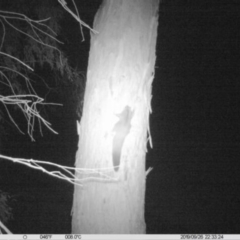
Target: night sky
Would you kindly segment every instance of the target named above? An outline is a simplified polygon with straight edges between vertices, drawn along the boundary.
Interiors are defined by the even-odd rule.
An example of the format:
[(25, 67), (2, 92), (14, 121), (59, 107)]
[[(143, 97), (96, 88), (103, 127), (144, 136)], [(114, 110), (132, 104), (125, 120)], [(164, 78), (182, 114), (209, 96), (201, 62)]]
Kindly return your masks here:
[[(240, 134), (240, 66), (239, 62), (240, 48), (240, 1), (206, 1), (174, 0), (172, 1), (163, 1), (160, 9), (155, 76), (153, 84), (152, 112), (150, 122), (153, 144), (153, 149), (148, 148), (146, 165), (154, 168), (147, 178), (146, 203), (145, 217), (148, 234), (175, 233), (240, 233), (240, 196), (239, 192), (240, 180)], [(71, 212), (73, 193), (73, 186), (67, 183), (16, 163), (0, 160), (0, 189), (9, 192), (15, 200), (11, 203), (14, 218), (7, 225), (13, 233), (54, 233), (58, 234), (71, 232)], [(56, 111), (48, 113), (48, 119), (59, 134), (55, 135), (45, 129), (43, 138), (36, 133), (36, 142), (32, 143), (27, 135), (23, 136), (13, 128), (7, 137), (7, 141), (2, 140), (1, 153), (6, 155), (50, 161), (65, 165), (74, 166), (78, 137), (76, 133), (76, 109), (68, 96), (59, 96), (54, 91), (51, 98), (64, 104)], [(86, 40), (82, 43), (78, 25), (66, 12), (60, 37), (65, 41), (64, 50), (71, 64), (86, 72), (89, 52), (89, 32), (84, 30)], [(101, 1), (85, 1), (78, 6), (82, 20), (92, 26), (93, 18)]]

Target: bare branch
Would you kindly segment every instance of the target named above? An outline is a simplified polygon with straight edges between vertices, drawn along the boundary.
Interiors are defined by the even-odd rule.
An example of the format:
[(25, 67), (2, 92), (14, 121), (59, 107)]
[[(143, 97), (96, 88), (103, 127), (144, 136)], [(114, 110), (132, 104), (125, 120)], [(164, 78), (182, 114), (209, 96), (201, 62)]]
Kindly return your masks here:
[[(38, 120), (41, 133), (41, 124), (43, 124), (51, 131), (56, 134), (58, 133), (51, 128), (51, 124), (42, 117), (39, 113), (37, 109), (38, 105), (60, 105), (62, 104), (43, 103), (44, 99), (40, 98), (36, 93), (29, 80), (25, 75), (15, 69), (12, 69), (6, 66), (0, 66), (0, 69), (9, 71), (14, 73), (24, 78), (26, 82), (26, 86), (29, 93), (24, 95), (17, 94), (14, 89), (9, 79), (6, 74), (2, 71), (0, 71), (0, 75), (3, 77), (0, 82), (9, 88), (13, 95), (4, 96), (0, 94), (0, 102), (2, 102), (10, 119), (20, 132), (24, 134), (20, 129), (18, 125), (10, 113), (8, 109), (8, 105), (17, 105), (23, 113), (28, 125), (28, 134), (34, 142), (33, 133), (35, 122), (35, 118), (39, 119)], [(27, 17), (26, 15), (14, 12), (4, 11), (0, 10), (0, 20), (3, 27), (3, 36), (1, 40), (0, 49), (1, 49), (4, 43), (6, 32), (5, 28), (5, 24), (6, 24), (13, 29), (18, 32), (26, 36), (36, 42), (46, 47), (56, 50), (59, 54), (60, 64), (60, 68), (64, 67), (63, 66), (62, 57), (61, 51), (56, 47), (48, 44), (44, 42), (39, 35), (40, 33), (50, 38), (59, 43), (63, 43), (56, 38), (56, 34), (50, 27), (45, 24), (50, 18), (39, 20), (34, 20)], [(24, 21), (28, 24), (32, 30), (32, 34), (27, 33), (23, 31), (10, 22), (8, 21), (12, 19)], [(16, 61), (28, 69), (34, 71), (29, 65), (20, 60), (20, 59), (2, 51), (0, 51), (0, 54), (15, 61)], [(51, 34), (41, 29), (45, 27)], [(4, 20), (2, 22), (1, 18)]]
[[(32, 140), (34, 141), (33, 134), (35, 119), (35, 117), (39, 120), (40, 126), (42, 122), (50, 131), (51, 131), (56, 134), (58, 133), (50, 127), (52, 125), (42, 117), (37, 110), (37, 105), (43, 105), (44, 103), (43, 104), (44, 99), (39, 97), (39, 96), (31, 94), (21, 95), (19, 95), (15, 94), (17, 95), (4, 96), (0, 95), (0, 100), (4, 105), (11, 120), (19, 130), (21, 132), (22, 132), (19, 128), (15, 121), (13, 119), (7, 108), (7, 105), (18, 105), (18, 106), (22, 111), (27, 121), (28, 125), (28, 133)], [(63, 104), (51, 103), (45, 103), (45, 105), (61, 105)]]
[[(14, 29), (19, 32), (22, 33), (22, 34), (27, 36), (33, 40), (45, 46), (53, 49), (59, 52), (60, 56), (60, 60), (61, 58), (61, 54), (60, 50), (53, 46), (45, 43), (43, 42), (35, 31), (33, 31), (38, 38), (38, 39), (34, 37), (33, 37), (30, 35), (17, 28), (4, 18), (5, 22)], [(39, 31), (55, 40), (56, 41), (60, 43), (63, 43), (61, 42), (54, 37), (50, 35), (38, 28), (31, 24), (31, 22), (29, 22), (29, 23), (33, 30), (33, 28), (35, 28)], [(32, 69), (31, 69), (32, 71), (34, 70)]]
[[(1, 155), (0, 153), (0, 158), (14, 162), (22, 164), (29, 167), (43, 172), (49, 175), (66, 181), (70, 183), (75, 185), (82, 186), (83, 181), (84, 182), (93, 180), (107, 182), (115, 182), (120, 180), (118, 178), (114, 178), (107, 174), (112, 173), (113, 169), (112, 167), (108, 168), (91, 169), (81, 168), (77, 168), (66, 166), (60, 165), (55, 163), (44, 161), (31, 159), (19, 158), (14, 158), (9, 156)], [(53, 171), (49, 171), (45, 168), (40, 165), (46, 165), (55, 167), (60, 170)], [(87, 177), (79, 179), (75, 177), (78, 174), (74, 174), (74, 172), (83, 174), (87, 174)], [(62, 170), (63, 172), (59, 171)]]
[(0, 49), (1, 51), (5, 38), (5, 33), (6, 31), (5, 26), (2, 21), (3, 20), (0, 20), (3, 27), (3, 34), (1, 42)]
[(92, 28), (80, 19), (80, 17), (77, 9), (74, 0), (73, 1), (74, 6), (77, 12), (77, 15), (70, 10), (67, 6), (67, 4), (65, 0), (58, 0), (58, 1), (67, 12), (68, 12), (79, 22), (81, 31), (83, 38), (84, 41), (84, 35), (83, 37), (82, 29), (81, 25), (82, 25), (89, 29), (95, 34), (99, 33), (98, 32)]
[(0, 51), (0, 54), (4, 55), (17, 61), (29, 69), (29, 70), (34, 71), (31, 67), (23, 62), (17, 58), (10, 55), (6, 53), (4, 53)]
[[(32, 91), (36, 96), (37, 94), (31, 84), (29, 78), (24, 75), (20, 72), (16, 70), (6, 67), (0, 66), (0, 69), (4, 69), (15, 73), (23, 78), (24, 78), (25, 82), (26, 80), (26, 85), (28, 90), (31, 94)], [(10, 82), (5, 74), (1, 71), (0, 70), (0, 75), (1, 73), (4, 77), (5, 78), (6, 78), (9, 84), (3, 83), (5, 82), (0, 81), (1, 82), (6, 85), (10, 87), (12, 87)], [(14, 90), (12, 88), (13, 93), (15, 94)]]
[(1, 221), (0, 219), (0, 235), (1, 233), (1, 228), (8, 234), (13, 234)]

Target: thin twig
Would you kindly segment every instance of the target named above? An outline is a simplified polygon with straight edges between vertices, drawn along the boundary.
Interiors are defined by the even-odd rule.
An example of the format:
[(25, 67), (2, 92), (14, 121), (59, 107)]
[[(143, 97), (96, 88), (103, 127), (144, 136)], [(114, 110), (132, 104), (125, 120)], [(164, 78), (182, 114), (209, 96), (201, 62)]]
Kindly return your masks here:
[(6, 53), (4, 53), (1, 51), (0, 50), (0, 54), (4, 55), (17, 61), (32, 71), (34, 71), (31, 67), (23, 62), (17, 58), (10, 55)]
[(0, 235), (1, 233), (1, 228), (8, 234), (13, 234), (1, 221), (0, 219)]
[(98, 32), (92, 28), (80, 19), (80, 17), (73, 13), (67, 6), (67, 4), (65, 0), (58, 0), (58, 1), (66, 11), (70, 13), (79, 23), (89, 29), (94, 33), (97, 34)]
[[(82, 186), (82, 183), (90, 180), (94, 180), (102, 182), (115, 182), (119, 180), (108, 175), (108, 173), (113, 171), (112, 167), (107, 168), (91, 169), (81, 168), (77, 168), (66, 166), (61, 165), (54, 163), (45, 161), (30, 159), (19, 158), (15, 158), (3, 155), (0, 154), (0, 158), (25, 165), (26, 166), (43, 172), (51, 176), (67, 181), (72, 184), (80, 186)], [(49, 171), (44, 168), (39, 164), (53, 166), (63, 171), (64, 172), (58, 171)], [(84, 177), (80, 179), (76, 178), (74, 172), (84, 174), (88, 175), (86, 176), (88, 177)], [(94, 174), (96, 176), (87, 176), (90, 174)]]

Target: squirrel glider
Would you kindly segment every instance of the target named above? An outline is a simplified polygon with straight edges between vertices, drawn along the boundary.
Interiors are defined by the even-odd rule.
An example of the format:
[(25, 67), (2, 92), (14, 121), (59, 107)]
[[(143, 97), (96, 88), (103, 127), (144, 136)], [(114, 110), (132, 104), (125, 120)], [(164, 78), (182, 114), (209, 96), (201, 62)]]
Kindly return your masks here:
[(133, 116), (133, 112), (134, 113), (129, 106), (126, 106), (123, 111), (120, 114), (116, 114), (116, 115), (119, 119), (114, 126), (113, 129), (114, 134), (112, 146), (112, 157), (114, 169), (116, 171), (118, 171), (120, 163), (121, 155), (122, 148), (127, 135), (130, 131), (131, 127), (131, 120)]

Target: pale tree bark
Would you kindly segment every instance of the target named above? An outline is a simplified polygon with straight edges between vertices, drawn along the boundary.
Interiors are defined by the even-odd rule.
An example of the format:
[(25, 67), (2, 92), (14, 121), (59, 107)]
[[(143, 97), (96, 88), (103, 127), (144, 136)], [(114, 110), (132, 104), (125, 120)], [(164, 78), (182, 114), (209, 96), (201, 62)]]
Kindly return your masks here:
[[(76, 177), (82, 179), (82, 187), (76, 186), (74, 190), (72, 225), (72, 232), (84, 234), (117, 234), (121, 233), (128, 234), (132, 233), (137, 234), (145, 233), (144, 206), (146, 177), (145, 162), (149, 129), (149, 114), (151, 110), (151, 90), (154, 73), (159, 4), (158, 0), (105, 0), (95, 16), (94, 28), (99, 33), (91, 35), (91, 44), (83, 111), (81, 122), (78, 126), (79, 138), (78, 150), (76, 156), (76, 167), (85, 169), (84, 173), (76, 173)], [(97, 171), (89, 171), (93, 168)]]

